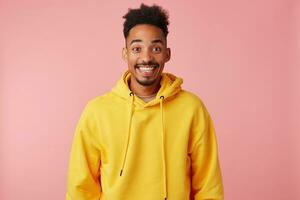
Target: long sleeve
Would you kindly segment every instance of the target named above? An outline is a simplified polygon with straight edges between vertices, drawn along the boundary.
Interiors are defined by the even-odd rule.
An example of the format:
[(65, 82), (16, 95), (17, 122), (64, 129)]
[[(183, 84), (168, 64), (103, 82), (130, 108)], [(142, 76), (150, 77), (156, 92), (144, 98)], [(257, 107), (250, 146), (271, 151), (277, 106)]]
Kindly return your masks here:
[(191, 172), (192, 170), (191, 179), (192, 179), (191, 186), (191, 196), (193, 200), (223, 200), (224, 196), (223, 191), (223, 186), (221, 173), (219, 164), (218, 155), (218, 150), (214, 127), (211, 118), (204, 105), (197, 111), (197, 115), (195, 118), (193, 130), (193, 139), (191, 153), (190, 155), (191, 159)]
[(101, 194), (100, 175), (100, 152), (99, 141), (97, 137), (98, 131), (98, 125), (96, 119), (93, 115), (92, 111), (89, 110), (88, 106), (86, 106), (81, 116), (76, 128), (73, 140), (70, 156), (68, 174), (66, 200), (99, 200)]

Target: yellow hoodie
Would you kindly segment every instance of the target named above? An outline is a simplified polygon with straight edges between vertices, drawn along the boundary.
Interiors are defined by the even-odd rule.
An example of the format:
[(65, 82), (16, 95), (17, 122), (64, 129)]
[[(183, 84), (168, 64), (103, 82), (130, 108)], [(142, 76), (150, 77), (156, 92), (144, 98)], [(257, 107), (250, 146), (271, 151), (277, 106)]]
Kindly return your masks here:
[(223, 200), (223, 188), (218, 156), (217, 144), (212, 120), (203, 103), (196, 95), (181, 89), (182, 79), (167, 73), (162, 73), (161, 87), (155, 99), (146, 103), (131, 92), (128, 86), (128, 81), (131, 73), (126, 72), (111, 92), (95, 98), (88, 102), (81, 116), (75, 131), (69, 164), (66, 200), (189, 200)]

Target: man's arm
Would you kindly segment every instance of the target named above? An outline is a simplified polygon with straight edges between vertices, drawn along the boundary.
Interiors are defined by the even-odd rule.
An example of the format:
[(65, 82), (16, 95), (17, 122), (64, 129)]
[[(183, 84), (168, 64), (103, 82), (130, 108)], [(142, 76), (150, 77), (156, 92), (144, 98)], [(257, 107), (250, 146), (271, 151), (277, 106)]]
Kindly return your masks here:
[(223, 190), (222, 178), (219, 164), (218, 155), (218, 150), (214, 127), (211, 118), (204, 105), (199, 109), (194, 124), (192, 148), (190, 155), (192, 168), (191, 167), (192, 172), (191, 195), (194, 200), (223, 200), (224, 197)]
[(97, 125), (91, 111), (90, 112), (87, 105), (81, 116), (76, 128), (75, 132), (70, 156), (68, 174), (67, 189), (66, 200), (99, 200), (101, 194), (100, 175), (100, 151), (96, 136), (98, 132)]

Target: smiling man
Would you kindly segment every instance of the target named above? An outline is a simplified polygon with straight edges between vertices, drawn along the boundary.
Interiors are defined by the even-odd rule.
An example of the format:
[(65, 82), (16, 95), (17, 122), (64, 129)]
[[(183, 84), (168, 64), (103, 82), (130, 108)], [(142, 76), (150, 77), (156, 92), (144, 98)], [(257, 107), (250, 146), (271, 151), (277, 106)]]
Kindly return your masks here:
[(126, 44), (122, 51), (122, 57), (127, 62), (128, 68), (111, 92), (95, 98), (88, 102), (83, 112), (76, 128), (70, 157), (66, 200), (73, 200), (219, 200), (223, 199), (223, 188), (218, 156), (218, 151), (216, 138), (212, 120), (205, 106), (199, 97), (181, 88), (183, 79), (169, 73), (163, 73), (165, 63), (170, 60), (171, 52), (167, 45), (168, 25), (168, 15), (161, 7), (154, 5), (149, 7), (143, 4), (137, 9), (130, 9), (126, 15), (123, 30)]

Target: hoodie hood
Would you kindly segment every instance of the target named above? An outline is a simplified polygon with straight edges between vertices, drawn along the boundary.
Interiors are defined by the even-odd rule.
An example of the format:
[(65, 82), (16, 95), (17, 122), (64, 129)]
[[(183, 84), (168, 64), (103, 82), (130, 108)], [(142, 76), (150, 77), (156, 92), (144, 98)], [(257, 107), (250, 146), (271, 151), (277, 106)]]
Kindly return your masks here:
[[(160, 99), (162, 97), (166, 100), (170, 99), (171, 97), (175, 95), (179, 92), (181, 91), (181, 85), (183, 82), (182, 78), (181, 78), (169, 73), (162, 73), (162, 76), (160, 84), (161, 86), (157, 94), (155, 99), (147, 103), (146, 103), (142, 101), (134, 101), (135, 106), (140, 106), (145, 107), (152, 106), (160, 103)], [(112, 92), (121, 98), (125, 99), (126, 100), (131, 101), (131, 96), (129, 95), (133, 92), (130, 90), (128, 82), (132, 74), (128, 71), (126, 71), (123, 75), (121, 79), (117, 82), (116, 86), (112, 89)]]

